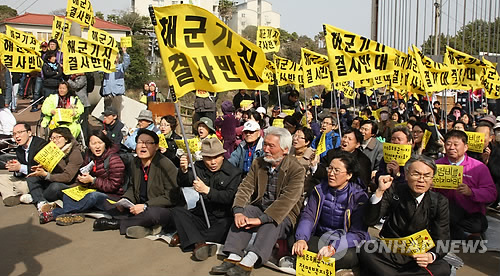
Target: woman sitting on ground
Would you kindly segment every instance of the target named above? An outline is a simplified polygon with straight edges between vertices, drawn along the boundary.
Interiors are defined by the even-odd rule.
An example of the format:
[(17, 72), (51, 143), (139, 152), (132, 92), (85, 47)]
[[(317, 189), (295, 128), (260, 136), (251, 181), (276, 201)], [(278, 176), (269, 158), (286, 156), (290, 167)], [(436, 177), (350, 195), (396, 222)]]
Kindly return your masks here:
[(177, 125), (177, 121), (175, 117), (171, 115), (167, 115), (162, 117), (160, 123), (160, 127), (161, 134), (165, 137), (168, 147), (169, 148), (164, 148), (160, 147), (160, 152), (165, 156), (171, 160), (178, 169), (180, 161), (176, 154), (178, 147), (174, 140), (179, 140), (183, 138), (175, 132)]

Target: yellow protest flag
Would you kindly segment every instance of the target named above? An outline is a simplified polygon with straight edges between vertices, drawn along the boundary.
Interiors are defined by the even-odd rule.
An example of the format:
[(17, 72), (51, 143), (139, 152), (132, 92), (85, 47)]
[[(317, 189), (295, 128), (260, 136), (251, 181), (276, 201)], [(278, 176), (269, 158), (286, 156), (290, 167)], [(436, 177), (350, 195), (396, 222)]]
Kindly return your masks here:
[(445, 165), (437, 164), (437, 171), (433, 178), (432, 188), (449, 189), (457, 189), (460, 184), (463, 183), (463, 166)]
[(61, 160), (65, 155), (63, 151), (53, 142), (50, 142), (44, 147), (35, 155), (34, 160), (38, 163), (46, 170), (50, 173), (51, 173), (56, 166)]
[(64, 18), (58, 16), (54, 16), (52, 27), (52, 32), (51, 36), (53, 39), (60, 40), (63, 35), (66, 36), (70, 34), (71, 25), (71, 21), (69, 20), (64, 20)]
[(94, 27), (93, 26), (89, 26), (87, 40), (92, 42), (98, 44), (115, 49), (113, 50), (118, 51), (118, 43), (114, 37), (112, 35), (105, 31)]
[(472, 56), (465, 53), (459, 51), (447, 46), (446, 48), (446, 52), (444, 56), (444, 63), (450, 67), (451, 75), (450, 74), (451, 82), (449, 88), (454, 89), (464, 90), (468, 90), (472, 88), (476, 88), (481, 87), (480, 79), (482, 70), (485, 65), (482, 61)]
[(422, 81), (423, 86), (428, 94), (432, 96), (432, 92), (442, 91), (449, 88), (450, 82), (450, 69), (448, 66), (434, 61), (430, 58), (426, 56), (413, 44), (413, 49), (420, 74)]
[(30, 73), (35, 71), (40, 72), (43, 62), (40, 56), (39, 52), (33, 50), (29, 48), (24, 47), (12, 38), (0, 33), (0, 62), (8, 68), (11, 72), (22, 73)]
[(166, 149), (168, 148), (168, 144), (166, 140), (165, 135), (161, 134), (157, 136), (159, 136), (159, 146), (160, 148), (164, 148)]
[(319, 261), (317, 259), (317, 254), (303, 249), (303, 256), (297, 256), (296, 267), (295, 272), (296, 270), (296, 276), (306, 276), (327, 275), (335, 275), (335, 258), (325, 257)]
[(155, 32), (158, 39), (160, 52), (169, 83), (173, 85), (177, 98), (197, 89), (213, 92), (219, 92), (242, 89), (261, 90), (268, 91), (268, 86), (262, 78), (264, 68), (266, 64), (266, 58), (264, 52), (259, 47), (245, 39), (232, 30), (212, 13), (197, 6), (185, 4), (160, 7), (154, 7)]
[[(331, 85), (328, 64), (328, 57), (314, 52), (305, 48), (301, 48), (301, 65), (303, 69), (303, 74), (304, 88), (307, 88), (320, 85), (327, 87)], [(326, 60), (326, 65), (319, 64), (319, 62), (324, 63)]]
[(240, 103), (240, 107), (246, 110), (249, 109), (254, 102), (253, 100), (242, 100)]
[(482, 61), (485, 63), (485, 67), (483, 68), (483, 72), (481, 77), (481, 81), (484, 86), (486, 94), (486, 98), (491, 99), (500, 99), (500, 76), (496, 69), (497, 64), (489, 61), (483, 57)]
[(271, 85), (275, 83), (276, 79), (275, 74), (276, 76), (276, 66), (274, 62), (272, 61), (266, 60), (266, 65), (263, 72), (263, 77), (262, 75), (263, 80)]
[(279, 29), (273, 27), (263, 26), (258, 26), (256, 38), (257, 40), (257, 45), (265, 52), (263, 53), (275, 52), (279, 52), (280, 46), (280, 34)]
[(62, 192), (72, 199), (76, 201), (80, 201), (82, 199), (88, 194), (96, 191), (96, 189), (92, 189), (84, 187), (80, 185), (74, 187), (62, 190)]
[(420, 73), (416, 56), (412, 49), (408, 48), (408, 57), (409, 67), (404, 71), (406, 79), (407, 77), (406, 84), (406, 90), (413, 93), (421, 95), (426, 96), (426, 92), (423, 86), (422, 79)]
[(480, 153), (483, 153), (484, 147), (485, 134), (483, 133), (465, 131), (468, 137), (468, 141), (467, 142), (469, 151)]
[(40, 50), (40, 43), (33, 34), (24, 32), (24, 31), (19, 30), (8, 25), (6, 25), (6, 29), (5, 34), (9, 37), (16, 41), (18, 45), (22, 46), (22, 47), (30, 49), (36, 52)]
[(405, 144), (397, 144), (387, 143), (387, 142), (383, 144), (383, 150), (384, 160), (387, 164), (394, 160), (400, 165), (398, 166), (404, 166), (411, 156), (411, 145)]
[(316, 155), (320, 155), (326, 151), (326, 140), (325, 142), (326, 137), (326, 133), (322, 133), (321, 137), (317, 145), (316, 151)]
[(288, 84), (293, 84), (297, 88), (304, 84), (304, 78), (303, 69), (301, 65), (288, 59), (284, 58), (274, 55), (274, 60), (276, 67), (276, 77), (278, 84), (278, 86), (282, 86)]
[(424, 134), (421, 141), (421, 145), (422, 149), (425, 149), (429, 141), (432, 134), (432, 132), (428, 130), (425, 130)]
[(121, 37), (120, 40), (120, 46), (123, 47), (128, 48), (132, 47), (132, 37), (126, 36), (128, 37)]
[(391, 249), (392, 253), (397, 253), (409, 256), (425, 253), (431, 249), (435, 246), (435, 244), (427, 230), (428, 229), (423, 230), (406, 237), (398, 238), (381, 238), (381, 241), (385, 243), (388, 248)]
[(353, 99), (356, 97), (356, 93), (354, 89), (350, 84), (350, 82), (346, 81), (348, 82), (341, 82), (335, 83), (335, 89), (343, 93), (345, 98)]
[(67, 4), (66, 13), (66, 17), (71, 20), (83, 26), (89, 26), (94, 25), (95, 19), (93, 9), (90, 0), (68, 0)]
[(101, 71), (110, 73), (115, 71), (115, 62), (118, 51), (114, 48), (96, 43), (90, 41), (76, 36), (69, 36), (64, 39), (62, 46), (63, 58), (63, 72), (68, 75), (79, 73)]
[(281, 113), (284, 113), (288, 116), (292, 116), (295, 112), (295, 110), (291, 109), (285, 109), (281, 111), (283, 112)]
[(326, 44), (329, 60), (329, 65), (333, 75), (333, 81), (338, 82), (356, 80), (369, 78), (377, 76), (391, 74), (394, 69), (394, 61), (396, 57), (396, 50), (385, 45), (364, 37), (324, 23), (325, 37)]

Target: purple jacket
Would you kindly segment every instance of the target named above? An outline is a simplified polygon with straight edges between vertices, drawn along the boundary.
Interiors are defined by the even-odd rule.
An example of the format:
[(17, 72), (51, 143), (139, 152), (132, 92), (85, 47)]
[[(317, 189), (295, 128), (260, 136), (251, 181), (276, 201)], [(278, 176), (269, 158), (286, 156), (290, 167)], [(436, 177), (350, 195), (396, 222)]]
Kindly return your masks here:
[[(340, 236), (333, 245), (337, 252), (356, 246), (355, 241), (369, 240), (370, 237), (367, 231), (368, 226), (364, 224), (363, 220), (365, 204), (368, 200), (368, 196), (364, 189), (357, 183), (349, 182), (347, 188), (349, 189), (348, 194), (348, 201), (345, 210), (343, 222), (344, 228), (335, 230), (332, 234), (336, 236)], [(314, 187), (314, 192), (309, 196), (307, 204), (302, 211), (295, 235), (296, 240), (303, 240), (308, 241), (312, 235), (321, 235), (325, 233), (317, 233), (317, 229), (323, 206), (326, 194), (331, 192), (327, 180), (323, 180), (322, 182)]]
[[(497, 194), (496, 188), (488, 168), (483, 163), (472, 158), (465, 154), (465, 159), (460, 165), (464, 167), (463, 172), (463, 183), (469, 186), (472, 192), (472, 196), (466, 196), (459, 193), (455, 190), (441, 189), (433, 189), (442, 194), (448, 199), (450, 203), (454, 202), (471, 214), (474, 213), (479, 213), (486, 214), (486, 205), (496, 200)], [(447, 157), (436, 160), (436, 164), (440, 164), (451, 165)]]

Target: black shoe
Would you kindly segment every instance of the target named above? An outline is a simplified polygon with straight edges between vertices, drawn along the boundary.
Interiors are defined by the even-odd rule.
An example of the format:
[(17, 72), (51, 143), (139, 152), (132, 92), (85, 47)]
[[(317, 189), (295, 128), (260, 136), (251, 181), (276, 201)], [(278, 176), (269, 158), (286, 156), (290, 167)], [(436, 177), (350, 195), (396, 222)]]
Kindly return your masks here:
[(112, 230), (116, 230), (120, 229), (120, 224), (118, 219), (99, 218), (94, 221), (93, 228), (94, 231), (101, 231)]
[(179, 234), (174, 234), (171, 239), (171, 240), (169, 244), (170, 247), (178, 247), (180, 244), (180, 239), (178, 235)]
[(213, 244), (209, 244), (204, 243), (200, 244), (197, 244), (194, 249), (193, 252), (194, 259), (199, 261), (203, 261), (216, 254), (217, 250), (217, 245)]
[(222, 275), (226, 274), (229, 269), (235, 266), (236, 266), (236, 262), (231, 260), (225, 259), (224, 260), (220, 265), (212, 267), (210, 274), (217, 275)]
[(30, 111), (31, 112), (37, 112), (41, 109), (39, 108), (33, 107)]
[(239, 264), (236, 265), (228, 270), (226, 274), (228, 276), (248, 276), (251, 274), (252, 268), (253, 267), (247, 267), (243, 265)]

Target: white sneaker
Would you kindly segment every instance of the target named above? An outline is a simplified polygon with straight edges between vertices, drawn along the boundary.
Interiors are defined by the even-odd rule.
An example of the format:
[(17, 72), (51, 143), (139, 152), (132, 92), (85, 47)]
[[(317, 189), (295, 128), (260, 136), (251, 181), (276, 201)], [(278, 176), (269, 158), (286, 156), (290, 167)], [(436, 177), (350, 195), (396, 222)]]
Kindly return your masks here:
[(33, 198), (32, 198), (31, 194), (24, 194), (20, 196), (20, 202), (25, 204), (29, 204), (33, 202)]

